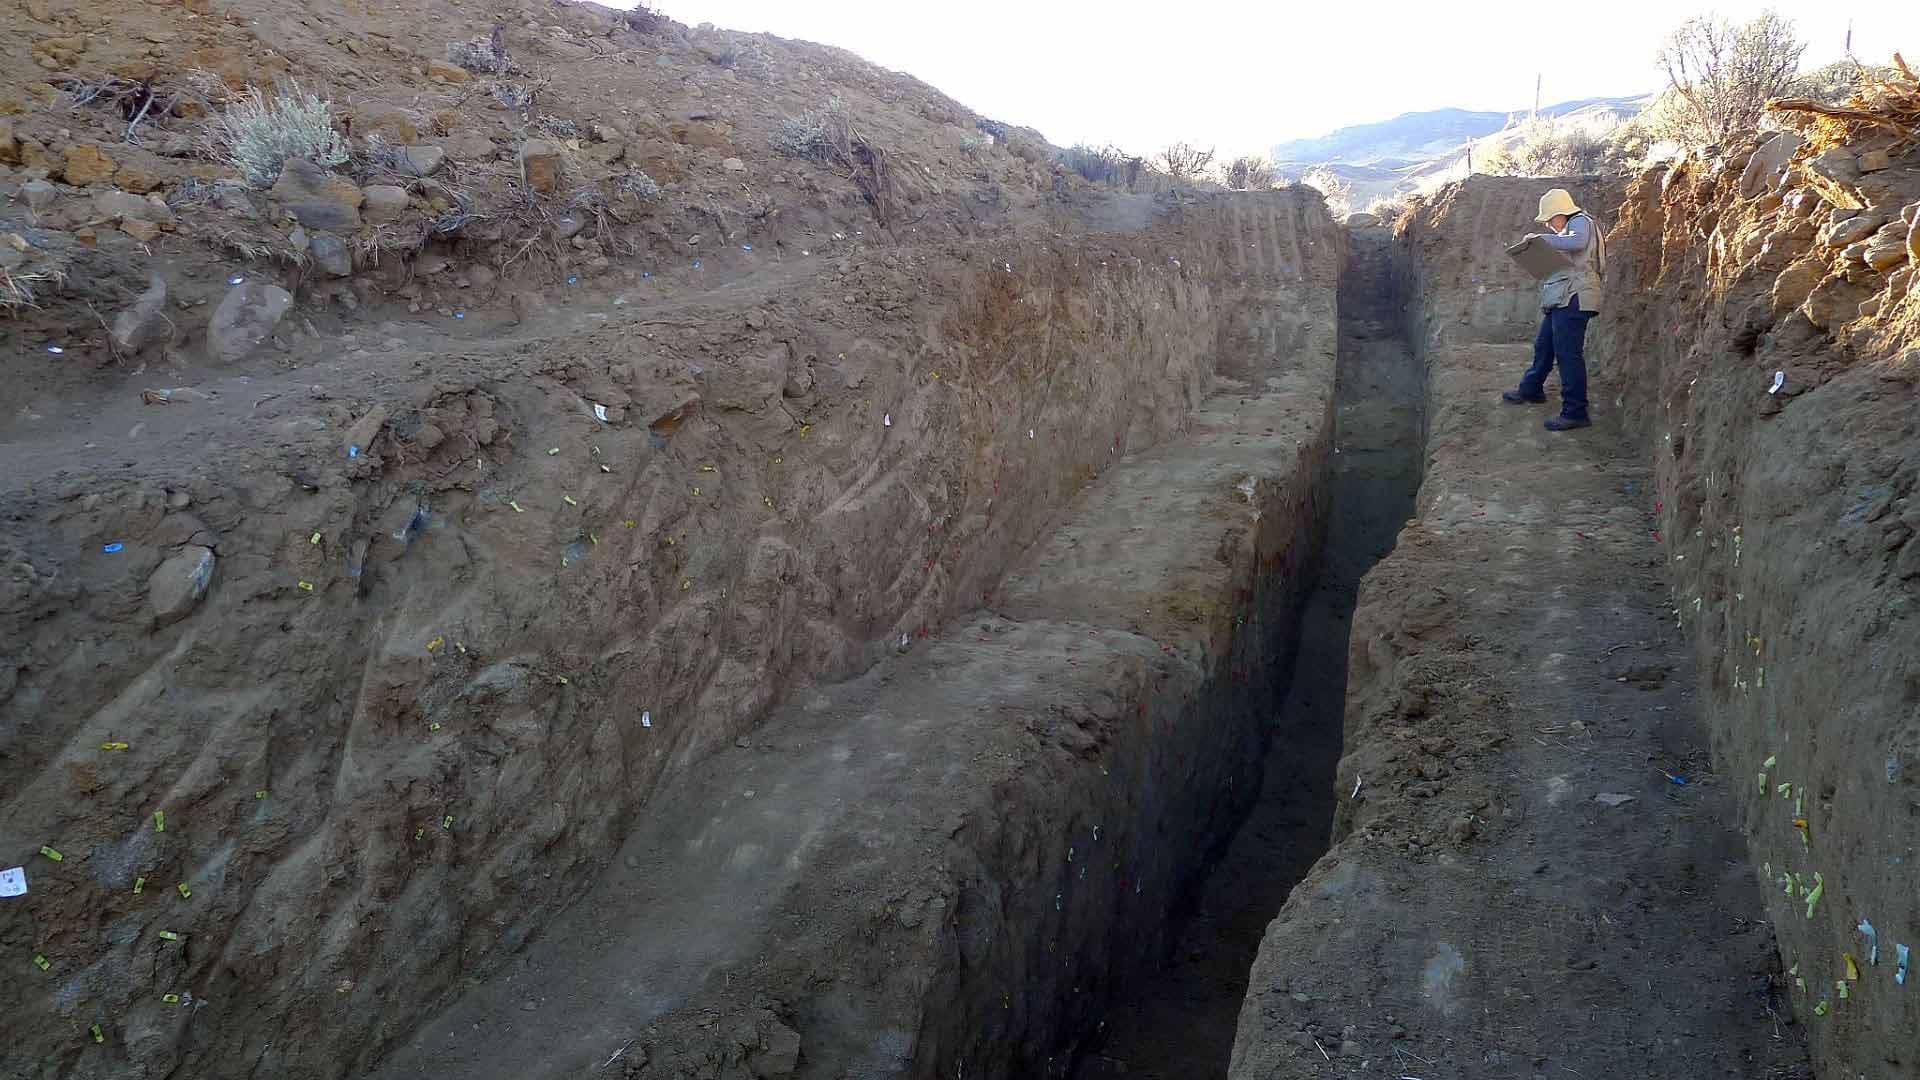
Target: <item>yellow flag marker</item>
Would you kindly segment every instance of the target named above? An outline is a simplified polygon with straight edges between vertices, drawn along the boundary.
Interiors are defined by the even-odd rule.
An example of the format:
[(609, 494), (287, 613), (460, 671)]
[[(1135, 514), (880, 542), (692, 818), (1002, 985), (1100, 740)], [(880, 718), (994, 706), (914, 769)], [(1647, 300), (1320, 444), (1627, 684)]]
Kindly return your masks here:
[(192, 892), (186, 883), (182, 882), (177, 884), (176, 888), (183, 898), (191, 898)]
[(437, 635), (427, 642), (426, 647), (427, 651), (434, 652), (444, 646), (445, 640), (443, 635)]
[(297, 584), (299, 589), (309, 592), (314, 591), (314, 584), (305, 580), (299, 580)]
[(117, 741), (110, 741), (101, 743), (101, 749), (109, 751), (123, 751), (130, 748), (130, 744), (125, 742)]
[(269, 793), (268, 789), (257, 789), (255, 793), (256, 800), (263, 800), (267, 798)]
[(563, 495), (563, 501), (569, 505), (574, 506), (578, 505), (576, 500), (572, 496)]
[(629, 529), (633, 529), (637, 527), (637, 522), (632, 519), (627, 519), (622, 522), (623, 527)]
[(701, 489), (697, 486), (692, 487), (692, 494), (695, 496), (699, 496), (701, 493)]
[(144, 889), (145, 878), (137, 876), (132, 890), (134, 895), (140, 895)]
[(525, 513), (524, 509), (514, 500), (509, 500), (509, 506), (517, 513)]
[(556, 456), (561, 452), (559, 447), (548, 448), (547, 452), (548, 456)]
[(417, 841), (424, 838), (424, 827), (416, 828), (416, 832), (413, 838)]
[(442, 729), (441, 722), (430, 722), (429, 728), (430, 732), (436, 732)]
[(156, 810), (152, 816), (152, 820), (155, 832), (165, 832), (165, 818), (164, 811)]
[(451, 829), (454, 821), (453, 816), (449, 815), (444, 817), (442, 823), (443, 829)]
[(1814, 876), (1815, 884), (1812, 890), (1806, 895), (1806, 909), (1805, 916), (1809, 921), (1813, 918), (1816, 907), (1824, 892), (1824, 881), (1822, 873), (1816, 872)]
[(180, 939), (177, 933), (167, 930), (159, 930), (156, 935), (163, 940), (170, 941), (177, 941)]
[(317, 531), (311, 534), (310, 539), (310, 545), (319, 545), (321, 538), (321, 533)]
[(701, 464), (700, 472), (711, 473), (716, 471), (716, 467), (712, 464)]
[(1843, 958), (1846, 974), (1846, 979), (1858, 981), (1859, 977), (1859, 970), (1855, 958), (1849, 953), (1843, 953)]
[(97, 1043), (104, 1043), (104, 1038), (103, 1030), (99, 1024), (95, 1022), (90, 1028), (93, 1040)]
[(56, 862), (63, 861), (64, 856), (61, 852), (48, 846), (43, 846), (39, 849), (39, 853), (50, 860)]
[(50, 970), (50, 962), (44, 955), (36, 954), (33, 958), (33, 963), (43, 971)]
[(163, 1003), (172, 1004), (177, 1004), (181, 1001), (178, 994), (169, 993), (162, 995), (162, 999)]
[(682, 591), (690, 590), (691, 583), (690, 579), (684, 579), (681, 586)]

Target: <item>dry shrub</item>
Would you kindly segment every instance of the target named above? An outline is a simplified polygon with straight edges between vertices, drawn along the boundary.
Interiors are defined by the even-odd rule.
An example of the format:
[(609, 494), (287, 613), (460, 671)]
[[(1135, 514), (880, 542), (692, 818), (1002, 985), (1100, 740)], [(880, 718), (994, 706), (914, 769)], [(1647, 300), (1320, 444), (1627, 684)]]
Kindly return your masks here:
[(862, 133), (849, 107), (837, 98), (830, 101), (826, 107), (803, 116), (786, 118), (776, 131), (772, 143), (775, 150), (788, 156), (814, 161), (835, 169), (853, 182), (873, 209), (882, 225), (888, 224), (896, 202), (894, 185), (887, 152)]
[(1806, 46), (1790, 21), (1769, 9), (1739, 26), (1715, 14), (1690, 19), (1671, 35), (1657, 57), (1677, 98), (1670, 132), (1660, 133), (1693, 150), (1719, 145), (1759, 126), (1766, 101), (1790, 92), (1797, 81), (1799, 61)]
[(1145, 162), (1141, 158), (1127, 154), (1114, 146), (1095, 147), (1084, 144), (1078, 144), (1061, 152), (1058, 158), (1062, 163), (1091, 182), (1132, 187), (1137, 181)]
[(1166, 146), (1158, 155), (1159, 162), (1169, 176), (1178, 182), (1191, 182), (1204, 176), (1216, 155), (1213, 148), (1200, 148), (1183, 141)]
[(1223, 171), (1223, 181), (1230, 190), (1266, 190), (1275, 186), (1277, 174), (1271, 159), (1258, 155), (1243, 155), (1230, 162)]
[(1805, 98), (1778, 99), (1767, 104), (1768, 113), (1800, 131), (1817, 150), (1845, 144), (1870, 133), (1893, 134), (1904, 140), (1920, 139), (1920, 79), (1897, 52), (1892, 69), (1863, 69), (1853, 92), (1843, 105), (1831, 105)]
[(254, 187), (267, 187), (277, 179), (285, 162), (293, 157), (305, 158), (326, 169), (348, 161), (348, 147), (334, 127), (331, 101), (291, 85), (270, 95), (252, 86), (210, 121), (204, 140), (211, 156), (235, 169)]

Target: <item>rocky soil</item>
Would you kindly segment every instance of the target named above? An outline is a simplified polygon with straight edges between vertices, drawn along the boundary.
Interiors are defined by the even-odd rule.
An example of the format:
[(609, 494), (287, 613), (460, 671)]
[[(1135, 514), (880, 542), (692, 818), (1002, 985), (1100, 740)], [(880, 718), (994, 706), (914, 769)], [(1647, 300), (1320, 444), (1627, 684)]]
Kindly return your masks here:
[(1869, 129), (1837, 142), (1816, 130), (1807, 146), (1791, 133), (1757, 141), (1722, 160), (1641, 176), (1627, 194), (1615, 236), (1626, 302), (1599, 340), (1620, 361), (1619, 402), (1655, 461), (1654, 522), (1673, 587), (1672, 609), (1700, 672), (1700, 703), (1745, 836), (1749, 865), (1779, 936), (1784, 996), (1807, 1033), (1821, 1076), (1888, 1078), (1910, 1074), (1920, 1062), (1920, 976), (1900, 959), (1920, 948), (1920, 907), (1910, 870), (1920, 852), (1914, 821), (1920, 782), (1920, 729), (1914, 718), (1920, 567), (1916, 369), (1920, 299), (1910, 286), (1920, 257), (1920, 155)]
[[(1045, 144), (833, 49), (627, 19), (589, 6), (195, 3), (29, 4), (5, 13), (7, 220), (10, 307), (0, 490), (0, 757), (8, 776), (0, 862), (26, 866), (29, 893), (0, 903), (0, 951), (37, 961), (0, 993), (0, 1039), (9, 1076), (346, 1075), (377, 1067), (441, 1074), (401, 1051), (442, 1007), (489, 1008), (556, 1030), (542, 1000), (611, 1038), (550, 1049), (500, 1025), (510, 1049), (553, 1071), (620, 1058), (639, 1076), (746, 1066), (777, 1076), (875, 1054), (895, 1068), (1066, 1060), (1125, 969), (1115, 943), (1152, 941), (1198, 866), (1190, 849), (1149, 841), (1164, 832), (1223, 840), (1249, 796), (1250, 695), (1280, 692), (1256, 656), (1281, 650), (1321, 520), (1339, 237), (1316, 196), (1102, 193), (1052, 169)], [(803, 777), (851, 706), (817, 714), (815, 687), (927, 666), (1011, 618), (1047, 666), (1071, 668), (1085, 632), (1038, 629), (1049, 618), (1132, 635), (1059, 695), (1098, 705), (1108, 674), (1175, 666), (1149, 695), (1220, 753), (1125, 752), (1163, 794), (1108, 787), (1051, 699), (1009, 698), (1006, 726), (967, 740), (959, 704), (931, 714), (938, 735), (1021, 762), (1060, 739), (1078, 780), (1015, 790), (1029, 814), (1112, 799), (1102, 835), (1140, 854), (1124, 875), (1147, 899), (1122, 908), (1118, 886), (1084, 902), (1064, 960), (1033, 934), (1049, 893), (991, 923), (993, 987), (1023, 983), (1028, 964), (1064, 963), (989, 1028), (993, 992), (953, 961), (955, 911), (1040, 848), (991, 849), (942, 871), (903, 828), (895, 903), (944, 897), (946, 916), (899, 924), (923, 951), (911, 963), (874, 937), (856, 823), (825, 797), (806, 876), (683, 896), (700, 913), (809, 911), (815, 934), (718, 956), (634, 1008), (601, 982), (567, 998), (513, 980), (549, 956), (615, 957), (597, 898), (631, 881), (699, 881), (656, 842), (728, 805), (754, 746), (788, 747), (759, 765)], [(1183, 460), (1189, 547), (1130, 557), (1203, 556), (1154, 622), (1056, 597), (1015, 613), (1008, 575), (1103, 472), (1173, 441), (1220, 450)], [(260, 184), (209, 158), (198, 140), (247, 87), (294, 79), (331, 99), (348, 160), (295, 162)], [(1004, 770), (925, 775), (860, 806), (990, 806)], [(904, 1042), (860, 1049), (837, 1039), (869, 1013), (820, 1011), (823, 955)], [(848, 116), (850, 157), (788, 150), (788, 119)], [(766, 975), (712, 996), (722, 970)], [(672, 935), (628, 939), (630, 951), (683, 945)], [(623, 926), (664, 933), (643, 903)], [(1005, 666), (987, 649), (976, 685)]]

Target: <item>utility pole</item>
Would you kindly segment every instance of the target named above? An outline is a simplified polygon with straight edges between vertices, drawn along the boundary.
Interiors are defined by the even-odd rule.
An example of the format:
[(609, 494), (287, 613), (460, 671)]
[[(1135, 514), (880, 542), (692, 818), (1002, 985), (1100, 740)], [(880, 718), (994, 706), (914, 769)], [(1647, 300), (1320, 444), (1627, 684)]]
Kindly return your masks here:
[(1540, 106), (1542, 82), (1543, 75), (1537, 73), (1536, 78), (1536, 90), (1530, 120), (1537, 120)]

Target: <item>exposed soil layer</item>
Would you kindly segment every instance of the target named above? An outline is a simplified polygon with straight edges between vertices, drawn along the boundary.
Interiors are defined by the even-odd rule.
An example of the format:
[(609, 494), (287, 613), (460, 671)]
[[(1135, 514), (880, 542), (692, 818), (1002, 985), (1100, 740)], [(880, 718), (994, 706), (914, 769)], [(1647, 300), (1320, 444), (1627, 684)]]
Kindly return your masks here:
[(1513, 340), (1522, 325), (1501, 294), (1530, 288), (1499, 256), (1499, 242), (1526, 229), (1540, 182), (1474, 180), (1453, 188), (1401, 226), (1400, 279), (1416, 283), (1407, 318), (1429, 376), (1427, 462), (1416, 518), (1362, 584), (1354, 620), (1334, 844), (1271, 924), (1251, 974), (1229, 1075), (1238, 1078), (1349, 1076), (1784, 1076), (1805, 1072), (1804, 1046), (1784, 1016), (1773, 939), (1732, 823), (1734, 783), (1715, 772), (1699, 716), (1689, 655), (1668, 606), (1646, 497), (1653, 474), (1614, 416), (1570, 438), (1541, 431), (1542, 409), (1500, 404), (1531, 352)]
[[(900, 652), (850, 682), (804, 691), (757, 729), (664, 788), (641, 813), (613, 868), (524, 953), (480, 983), (396, 1048), (378, 1076), (558, 1076), (606, 1061), (624, 1046), (625, 1075), (665, 1078), (739, 1068), (807, 1076), (1062, 1075), (1113, 991), (1163, 948), (1169, 912), (1255, 796), (1263, 731), (1286, 674), (1264, 660), (1291, 651), (1308, 570), (1323, 538), (1332, 425), (1334, 288), (1342, 244), (1316, 201), (1258, 197), (1224, 203), (1231, 247), (1252, 252), (1222, 367), (1231, 369), (1174, 442), (1122, 456), (1072, 503), (977, 612), (903, 641)], [(1315, 247), (1293, 262), (1293, 240)]]
[(1347, 678), (1347, 640), (1361, 576), (1388, 552), (1412, 511), (1421, 462), (1423, 379), (1400, 335), (1400, 301), (1390, 286), (1391, 234), (1378, 227), (1353, 233), (1340, 289), (1336, 435), (1327, 536), (1300, 619), (1297, 651), (1269, 662), (1291, 669), (1284, 698), (1267, 718), (1260, 794), (1192, 900), (1175, 914), (1181, 925), (1170, 956), (1140, 975), (1101, 1023), (1099, 1048), (1081, 1058), (1074, 1075), (1081, 1078), (1128, 1077), (1169, 1080), (1226, 1076), (1247, 977), (1266, 927), (1293, 887), (1325, 851), (1331, 831)]
[[(910, 760), (960, 770), (924, 779), (885, 874), (873, 873), (855, 834), (810, 831), (805, 886), (763, 874), (754, 893), (708, 866), (742, 922), (802, 911), (813, 934), (786, 953), (739, 933), (632, 1002), (598, 1013), (595, 992), (508, 993), (514, 1020), (556, 1027), (540, 996), (626, 1036), (538, 1048), (516, 1026), (501, 1067), (561, 1070), (664, 1024), (620, 1061), (756, 1063), (767, 1076), (875, 1055), (898, 1068), (1045, 1060), (1069, 1052), (1127, 944), (1150, 938), (1199, 857), (1147, 836), (1223, 836), (1251, 797), (1250, 704), (1280, 677), (1247, 657), (1286, 647), (1301, 574), (1324, 524), (1339, 234), (1316, 195), (1093, 190), (1037, 139), (840, 50), (544, 3), (29, 2), (0, 11), (0, 174), (7, 273), (67, 260), (6, 323), (0, 481), (0, 866), (28, 865), (31, 891), (0, 905), (0, 952), (47, 963), (0, 987), (0, 1070), (40, 1076), (345, 1075), (377, 1066), (431, 1015), (550, 955), (635, 956), (672, 940), (558, 936), (551, 920), (585, 895), (635, 902), (623, 846), (648, 882), (704, 879), (658, 852), (740, 796), (724, 770), (779, 761), (884, 813), (893, 777), (860, 756), (839, 775), (782, 734), (861, 722), (865, 689), (811, 690), (984, 645), (957, 633), (995, 611), (1053, 674), (1081, 676), (1055, 696), (951, 697)], [(1143, 900), (1075, 901), (1076, 935), (1052, 952), (1032, 928), (1060, 888), (1001, 905), (982, 882), (1037, 881), (1072, 815), (979, 823), (940, 851), (908, 842), (1074, 762), (1097, 761), (1119, 741), (1146, 788), (1047, 784), (1026, 811), (1088, 807)], [(1133, 552), (1074, 591), (1017, 611), (1007, 574), (1055, 532), (1068, 504), (1119, 460), (1177, 443), (1193, 452), (1125, 509), (1128, 531), (1156, 501), (1183, 515), (1180, 548)], [(287, 77), (328, 95), (351, 155), (321, 183), (340, 224), (320, 227), (300, 191), (246, 186), (194, 138), (243, 86)], [(60, 92), (114, 78), (188, 90), (214, 75), (191, 109), (154, 110), (131, 142), (122, 110)], [(859, 132), (864, 166), (852, 170), (780, 137), (836, 101)], [(1158, 723), (1202, 725), (1191, 755), (1167, 758), (1115, 736), (1120, 698)], [(498, 28), (510, 66), (449, 70), (446, 52)], [(228, 302), (272, 324), (233, 350), (215, 326)], [(396, 173), (395, 144), (440, 153), (431, 176)], [(139, 345), (109, 345), (102, 323), (143, 315)], [(1027, 991), (989, 1016), (982, 976)], [(346, 212), (379, 195), (398, 217), (378, 223)], [(757, 982), (738, 974), (753, 963), (789, 965)], [(992, 650), (965, 662), (991, 685)], [(741, 1024), (708, 1031), (706, 1007)], [(849, 694), (826, 718), (805, 705)], [(764, 736), (788, 757), (747, 753)]]
[[(1622, 366), (1614, 390), (1654, 467), (1651, 524), (1673, 585), (1672, 618), (1684, 631), (1718, 765), (1727, 777), (1767, 915), (1777, 925), (1791, 1011), (1807, 1029), (1821, 1076), (1891, 1080), (1920, 1070), (1920, 958), (1898, 979), (1901, 952), (1920, 953), (1920, 633), (1920, 497), (1920, 294), (1912, 290), (1913, 260), (1849, 234), (1895, 234), (1920, 258), (1920, 153), (1873, 130), (1848, 146), (1788, 158), (1744, 145), (1718, 163), (1690, 163), (1641, 177), (1628, 192), (1614, 237), (1621, 309), (1599, 334), (1599, 347)], [(1878, 150), (1886, 167), (1859, 169)]]

